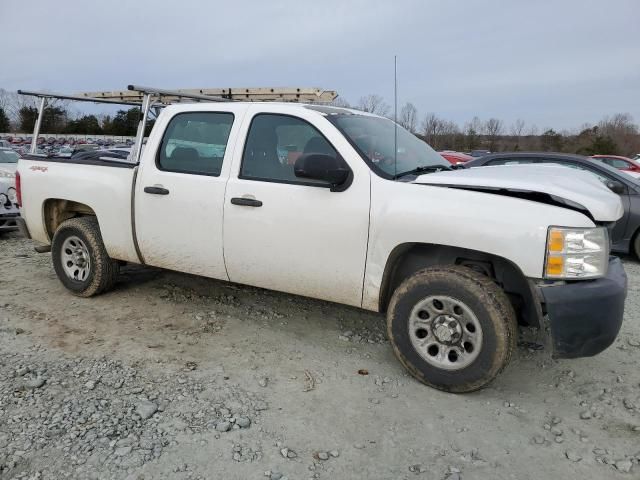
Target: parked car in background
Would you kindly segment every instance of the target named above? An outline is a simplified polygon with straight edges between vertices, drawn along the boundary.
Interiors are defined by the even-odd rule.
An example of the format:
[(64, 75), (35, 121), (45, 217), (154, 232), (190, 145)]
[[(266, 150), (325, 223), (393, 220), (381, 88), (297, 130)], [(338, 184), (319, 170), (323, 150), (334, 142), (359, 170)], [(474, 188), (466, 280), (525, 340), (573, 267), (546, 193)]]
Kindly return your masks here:
[(640, 177), (640, 165), (627, 157), (610, 155), (595, 155), (590, 157), (613, 167), (619, 170), (629, 174), (636, 178)]
[(6, 171), (10, 171), (13, 173), (15, 173), (20, 155), (11, 148), (0, 148), (0, 168)]
[(635, 161), (640, 161), (640, 153), (639, 154), (635, 154), (637, 155), (632, 159)]
[(460, 152), (452, 151), (442, 151), (438, 152), (439, 154), (453, 165), (455, 165), (466, 162), (473, 159), (474, 157)]
[(57, 156), (63, 157), (67, 157), (67, 158), (72, 156), (74, 152), (73, 148), (69, 146), (64, 146), (57, 152)]
[(469, 155), (475, 158), (478, 158), (488, 154), (491, 153), (489, 150), (472, 150)]
[(92, 143), (76, 143), (75, 147), (74, 148), (74, 154), (75, 154), (81, 151), (86, 151), (97, 150), (100, 148), (99, 145)]
[(10, 148), (0, 148), (0, 235), (5, 232), (19, 229), (16, 220), (19, 216), (18, 201), (15, 182), (15, 173), (20, 156)]
[(5, 140), (0, 140), (0, 148), (9, 148), (11, 147), (11, 143), (9, 141)]
[(126, 160), (129, 156), (131, 152), (131, 149), (117, 149), (112, 149), (86, 150), (73, 153), (71, 157), (74, 161), (91, 160), (103, 160), (107, 159)]
[[(594, 175), (612, 191), (620, 196), (624, 210), (624, 214), (610, 230), (610, 235), (613, 251), (633, 254), (640, 259), (640, 184), (636, 179), (605, 163), (592, 158), (569, 154), (541, 152), (529, 153), (521, 153), (508, 153), (492, 154), (466, 163), (464, 167), (469, 168), (484, 166), (490, 166), (545, 164), (557, 164), (588, 172)], [(550, 172), (548, 180), (550, 184), (559, 182)], [(550, 197), (546, 202), (553, 203), (554, 199)], [(582, 206), (577, 204), (576, 208)]]

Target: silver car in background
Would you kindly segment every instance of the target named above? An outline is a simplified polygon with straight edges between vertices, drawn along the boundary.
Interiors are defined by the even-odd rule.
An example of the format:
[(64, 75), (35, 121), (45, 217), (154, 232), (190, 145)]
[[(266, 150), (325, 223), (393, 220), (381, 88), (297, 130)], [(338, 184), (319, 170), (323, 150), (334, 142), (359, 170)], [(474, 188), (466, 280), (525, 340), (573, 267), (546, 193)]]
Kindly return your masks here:
[(10, 148), (0, 148), (0, 235), (6, 232), (11, 231), (18, 230), (18, 226), (16, 220), (19, 216), (19, 212), (17, 194), (15, 183), (15, 174), (19, 155)]

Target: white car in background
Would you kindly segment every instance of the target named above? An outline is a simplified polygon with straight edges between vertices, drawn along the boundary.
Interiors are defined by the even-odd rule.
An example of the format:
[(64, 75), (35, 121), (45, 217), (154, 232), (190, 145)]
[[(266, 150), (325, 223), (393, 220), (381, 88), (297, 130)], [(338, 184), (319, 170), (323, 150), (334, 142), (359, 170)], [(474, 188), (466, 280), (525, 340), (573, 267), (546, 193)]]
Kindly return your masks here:
[(19, 216), (18, 200), (15, 183), (15, 173), (20, 156), (10, 148), (0, 148), (0, 235), (5, 232), (18, 229), (16, 220)]

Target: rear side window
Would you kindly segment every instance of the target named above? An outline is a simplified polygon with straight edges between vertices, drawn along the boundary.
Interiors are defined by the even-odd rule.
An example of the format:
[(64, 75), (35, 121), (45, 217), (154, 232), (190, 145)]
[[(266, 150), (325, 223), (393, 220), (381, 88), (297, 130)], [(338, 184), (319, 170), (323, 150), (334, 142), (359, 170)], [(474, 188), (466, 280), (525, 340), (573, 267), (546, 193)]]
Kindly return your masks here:
[(552, 163), (580, 170), (585, 171), (590, 173), (596, 177), (602, 182), (606, 184), (608, 182), (612, 180), (605, 175), (602, 174), (595, 170), (576, 163), (571, 162), (567, 162), (557, 161), (550, 160), (550, 161), (544, 163)]
[(189, 112), (176, 115), (170, 121), (163, 138), (158, 156), (157, 165), (160, 170), (183, 173), (219, 176), (230, 132), (234, 118), (233, 113), (201, 112)]
[(603, 161), (609, 165), (617, 169), (626, 169), (631, 168), (629, 164), (623, 160), (610, 158), (604, 158)]
[(295, 176), (294, 171), (295, 162), (302, 154), (315, 153), (328, 154), (338, 159), (338, 153), (319, 131), (313, 126), (304, 120), (291, 116), (275, 114), (258, 114), (253, 119), (248, 134), (240, 174), (240, 178), (289, 183), (314, 184), (326, 184), (320, 180), (302, 179)]

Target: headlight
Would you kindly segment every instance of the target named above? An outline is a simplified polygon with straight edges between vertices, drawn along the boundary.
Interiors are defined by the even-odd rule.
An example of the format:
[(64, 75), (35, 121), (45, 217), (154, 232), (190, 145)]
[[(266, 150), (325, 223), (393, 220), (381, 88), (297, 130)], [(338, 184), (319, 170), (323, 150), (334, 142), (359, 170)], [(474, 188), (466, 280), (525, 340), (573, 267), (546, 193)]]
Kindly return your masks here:
[(589, 228), (577, 228), (549, 227), (548, 232), (544, 278), (553, 279), (584, 279), (601, 277), (606, 274), (608, 265), (609, 248), (608, 233), (605, 227)]
[(15, 178), (15, 173), (0, 169), (0, 178)]
[(18, 203), (17, 192), (15, 188), (11, 187), (7, 189), (7, 195), (11, 203), (16, 204)]

